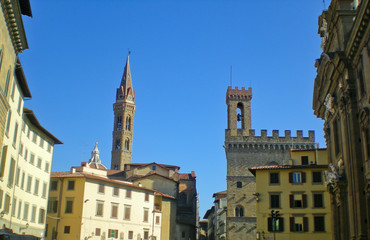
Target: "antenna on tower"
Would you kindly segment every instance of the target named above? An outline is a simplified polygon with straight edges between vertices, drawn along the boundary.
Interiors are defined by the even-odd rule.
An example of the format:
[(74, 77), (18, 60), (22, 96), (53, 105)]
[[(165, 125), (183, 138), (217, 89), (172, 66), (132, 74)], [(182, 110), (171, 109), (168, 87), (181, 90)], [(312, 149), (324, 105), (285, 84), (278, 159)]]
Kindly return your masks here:
[(326, 9), (325, 2), (325, 0), (323, 0), (323, 4), (324, 10)]
[(232, 88), (232, 64), (230, 67), (230, 85)]
[(130, 49), (128, 47), (128, 55), (132, 54), (131, 53)]

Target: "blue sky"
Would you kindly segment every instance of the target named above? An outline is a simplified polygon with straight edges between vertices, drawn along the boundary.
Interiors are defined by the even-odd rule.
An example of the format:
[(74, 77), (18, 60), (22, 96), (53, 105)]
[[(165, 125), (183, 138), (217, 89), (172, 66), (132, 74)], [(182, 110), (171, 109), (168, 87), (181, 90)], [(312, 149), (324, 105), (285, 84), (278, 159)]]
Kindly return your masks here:
[(212, 204), (212, 194), (226, 189), (226, 160), (223, 146), (226, 123), (226, 90), (230, 82), (230, 68), (232, 64), (232, 86), (253, 87), (252, 110), (252, 126), (258, 134), (261, 129), (267, 129), (269, 134), (277, 128), (282, 136), (285, 130), (291, 130), (294, 136), (296, 130), (303, 130), (306, 137), (308, 130), (315, 130), (317, 142), (323, 147), (325, 143), (322, 130), (324, 123), (313, 115), (312, 104), (313, 85), (316, 72), (314, 61), (321, 54), (317, 20), (323, 9), (323, 0), (214, 1), (209, 0), (169, 1), (100, 1), (94, 0), (31, 1), (33, 18), (23, 17), (30, 49), (19, 55), (33, 98), (24, 105), (33, 110), (42, 125), (65, 143), (55, 147), (52, 171), (66, 171), (88, 159), (97, 140), (103, 164), (110, 168), (113, 122), (113, 104), (115, 100), (115, 92), (120, 83), (128, 50), (132, 52), (130, 62), (137, 107), (134, 124), (133, 162), (155, 162), (180, 166), (182, 172), (196, 171), (200, 201), (200, 218)]

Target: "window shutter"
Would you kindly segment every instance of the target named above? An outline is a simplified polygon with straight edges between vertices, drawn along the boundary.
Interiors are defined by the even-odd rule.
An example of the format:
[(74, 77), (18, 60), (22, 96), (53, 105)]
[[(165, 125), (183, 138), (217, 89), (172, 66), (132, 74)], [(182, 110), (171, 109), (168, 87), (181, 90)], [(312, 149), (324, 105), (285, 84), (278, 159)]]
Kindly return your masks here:
[(307, 195), (306, 194), (302, 194), (302, 196), (303, 208), (307, 208)]
[(290, 217), (290, 232), (294, 232), (294, 217)]
[(268, 221), (268, 231), (271, 232), (273, 231), (272, 226), (272, 218), (271, 217), (267, 219)]
[(292, 183), (293, 181), (293, 174), (291, 171), (289, 174), (289, 183)]
[(284, 218), (279, 218), (278, 222), (279, 220), (279, 232), (283, 232), (284, 230)]
[(293, 206), (294, 202), (294, 196), (293, 195), (289, 195), (290, 208), (293, 208), (294, 204)]
[(303, 217), (303, 230), (304, 232), (308, 232), (308, 218), (307, 217)]
[(305, 183), (306, 181), (306, 173), (304, 172), (302, 172), (302, 183)]

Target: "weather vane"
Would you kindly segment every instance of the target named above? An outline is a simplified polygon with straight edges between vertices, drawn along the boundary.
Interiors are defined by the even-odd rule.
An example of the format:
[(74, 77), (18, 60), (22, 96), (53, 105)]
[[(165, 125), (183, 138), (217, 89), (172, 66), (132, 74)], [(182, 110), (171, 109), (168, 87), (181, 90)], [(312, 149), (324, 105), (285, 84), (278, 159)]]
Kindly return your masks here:
[(132, 54), (131, 53), (130, 49), (128, 47), (128, 55)]

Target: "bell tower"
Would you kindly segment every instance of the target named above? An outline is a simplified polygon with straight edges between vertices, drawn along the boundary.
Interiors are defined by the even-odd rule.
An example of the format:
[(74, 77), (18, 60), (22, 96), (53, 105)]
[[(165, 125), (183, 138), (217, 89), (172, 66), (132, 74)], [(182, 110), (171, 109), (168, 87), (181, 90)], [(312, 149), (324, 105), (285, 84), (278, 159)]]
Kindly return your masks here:
[(236, 87), (233, 89), (229, 86), (227, 90), (226, 98), (226, 102), (228, 109), (228, 125), (227, 129), (229, 132), (230, 136), (248, 136), (251, 128), (251, 109), (252, 89), (249, 87), (247, 91), (243, 86), (241, 90)]
[(133, 89), (132, 85), (129, 61), (129, 56), (127, 56), (126, 64), (124, 70), (123, 76), (119, 87), (116, 92), (116, 101), (113, 105), (114, 117), (113, 138), (112, 145), (112, 150), (111, 169), (123, 170), (124, 164), (131, 163), (132, 152), (133, 134), (133, 122), (136, 109), (135, 100), (135, 92)]

